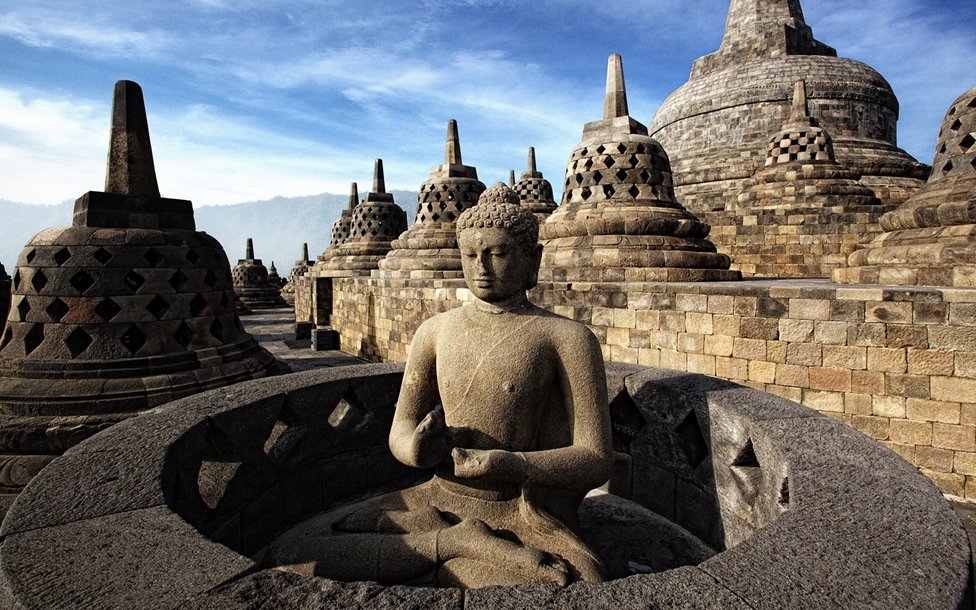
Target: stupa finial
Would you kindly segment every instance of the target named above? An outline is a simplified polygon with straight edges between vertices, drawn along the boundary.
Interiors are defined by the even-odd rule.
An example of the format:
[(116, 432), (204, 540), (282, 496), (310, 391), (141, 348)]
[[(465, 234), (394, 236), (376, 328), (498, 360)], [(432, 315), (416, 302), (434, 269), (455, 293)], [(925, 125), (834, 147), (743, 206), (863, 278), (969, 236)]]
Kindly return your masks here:
[(351, 183), (349, 198), (348, 201), (348, 208), (350, 211), (355, 209), (359, 202), (358, 185), (355, 181)]
[(535, 151), (534, 147), (530, 147), (528, 152), (528, 156), (527, 167), (526, 173), (531, 174), (537, 173), (537, 167)]
[(246, 249), (245, 260), (254, 260), (254, 255), (253, 238), (247, 238)]
[(806, 87), (804, 80), (798, 80), (795, 84), (792, 102), (792, 108), (790, 120), (791, 124), (809, 122), (810, 116), (808, 107)]
[(515, 170), (511, 169), (509, 171), (509, 175), (508, 186), (510, 187), (514, 187), (516, 182), (515, 177)]
[(109, 193), (160, 197), (155, 171), (143, 94), (139, 85), (131, 81), (122, 80), (115, 83), (110, 142), (106, 169), (105, 192)]
[(612, 119), (629, 115), (621, 54), (611, 54), (608, 60), (607, 77), (603, 119)]
[(385, 180), (382, 159), (376, 159), (374, 167), (374, 171), (373, 182), (371, 192), (376, 193), (386, 193), (385, 186)]
[(445, 159), (445, 164), (450, 165), (462, 165), (462, 160), (460, 143), (459, 139), (457, 121), (452, 118), (448, 123)]
[(308, 248), (308, 244), (307, 243), (303, 243), (302, 254), (302, 260), (307, 261), (309, 260)]

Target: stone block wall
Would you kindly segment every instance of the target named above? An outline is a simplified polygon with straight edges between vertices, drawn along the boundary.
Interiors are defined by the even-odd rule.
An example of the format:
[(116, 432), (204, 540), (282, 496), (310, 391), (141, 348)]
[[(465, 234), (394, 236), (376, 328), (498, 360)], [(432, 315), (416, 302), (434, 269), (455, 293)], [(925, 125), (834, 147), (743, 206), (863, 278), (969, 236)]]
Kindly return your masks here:
[[(532, 292), (532, 301), (589, 326), (600, 340), (606, 360), (706, 374), (734, 381), (802, 403), (867, 434), (917, 466), (945, 492), (976, 499), (976, 289), (898, 288), (835, 285), (825, 280), (751, 280), (742, 282), (597, 284), (542, 283)], [(420, 281), (336, 278), (332, 325), (341, 335), (342, 351), (377, 361), (405, 361), (409, 343), (418, 325), (433, 314), (455, 308), (472, 298), (461, 280)]]

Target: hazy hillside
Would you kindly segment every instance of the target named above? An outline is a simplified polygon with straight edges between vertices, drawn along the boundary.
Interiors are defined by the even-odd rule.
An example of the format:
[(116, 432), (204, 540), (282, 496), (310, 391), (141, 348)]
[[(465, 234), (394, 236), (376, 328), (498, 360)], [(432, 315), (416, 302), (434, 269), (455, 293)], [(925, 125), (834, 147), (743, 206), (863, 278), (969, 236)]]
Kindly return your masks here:
[[(256, 256), (269, 266), (273, 260), (281, 274), (287, 274), (294, 261), (300, 257), (302, 242), (308, 242), (310, 255), (314, 259), (328, 246), (332, 225), (348, 203), (348, 195), (326, 194), (288, 198), (280, 197), (269, 200), (221, 206), (195, 206), (196, 228), (215, 237), (223, 244), (232, 265), (244, 255), (247, 237), (254, 238)], [(71, 225), (73, 201), (51, 206), (20, 204), (0, 199), (0, 261), (11, 275), (22, 247), (33, 235), (44, 228)], [(416, 203), (416, 192), (393, 191), (398, 204), (407, 211), (408, 221), (412, 222)]]

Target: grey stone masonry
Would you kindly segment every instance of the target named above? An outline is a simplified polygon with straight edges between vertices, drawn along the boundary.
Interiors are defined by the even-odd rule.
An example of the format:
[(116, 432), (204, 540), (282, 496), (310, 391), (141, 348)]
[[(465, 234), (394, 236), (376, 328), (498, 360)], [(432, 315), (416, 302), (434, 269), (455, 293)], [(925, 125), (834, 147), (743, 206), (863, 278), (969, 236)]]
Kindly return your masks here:
[(0, 262), (0, 333), (4, 330), (5, 325), (10, 306), (11, 294), (11, 279), (4, 268), (2, 262)]
[(688, 82), (669, 95), (656, 112), (649, 133), (672, 154), (675, 190), (688, 209), (697, 213), (714, 210), (722, 212), (765, 159), (767, 138), (781, 129), (789, 117), (791, 92), (797, 80), (805, 80), (811, 115), (833, 138), (837, 162), (861, 175), (863, 181), (883, 203), (900, 204), (922, 185), (929, 169), (896, 146), (898, 102), (887, 80), (862, 62), (837, 57), (835, 50), (816, 40), (803, 18), (799, 0), (732, 0), (720, 50), (695, 62)]
[(271, 280), (268, 269), (264, 266), (261, 260), (255, 258), (254, 253), (253, 238), (247, 238), (246, 254), (244, 258), (239, 260), (232, 273), (234, 290), (240, 301), (250, 309), (262, 309), (287, 306), (280, 294), (280, 283)]
[(293, 306), (295, 302), (295, 292), (297, 284), (297, 279), (307, 273), (314, 263), (309, 257), (308, 244), (304, 242), (302, 250), (302, 259), (296, 260), (291, 269), (286, 283), (282, 290), (282, 297), (288, 304)]
[(540, 223), (544, 222), (552, 212), (556, 210), (557, 205), (554, 199), (552, 186), (537, 169), (536, 158), (534, 147), (529, 147), (527, 169), (522, 173), (520, 181), (511, 185), (518, 194), (522, 206), (531, 210)]

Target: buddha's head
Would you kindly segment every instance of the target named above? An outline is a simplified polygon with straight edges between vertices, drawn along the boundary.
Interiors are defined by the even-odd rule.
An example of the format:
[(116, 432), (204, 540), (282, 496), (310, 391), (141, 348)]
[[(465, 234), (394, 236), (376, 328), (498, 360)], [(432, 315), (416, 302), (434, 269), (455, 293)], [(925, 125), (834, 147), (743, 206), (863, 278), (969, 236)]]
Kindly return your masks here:
[(476, 298), (489, 303), (499, 303), (521, 295), (536, 285), (543, 246), (538, 243), (538, 223), (532, 213), (518, 204), (518, 196), (510, 188), (500, 183), (483, 194), (478, 204), (463, 212), (457, 220), (457, 235), (462, 258), (462, 267), (466, 284)]

